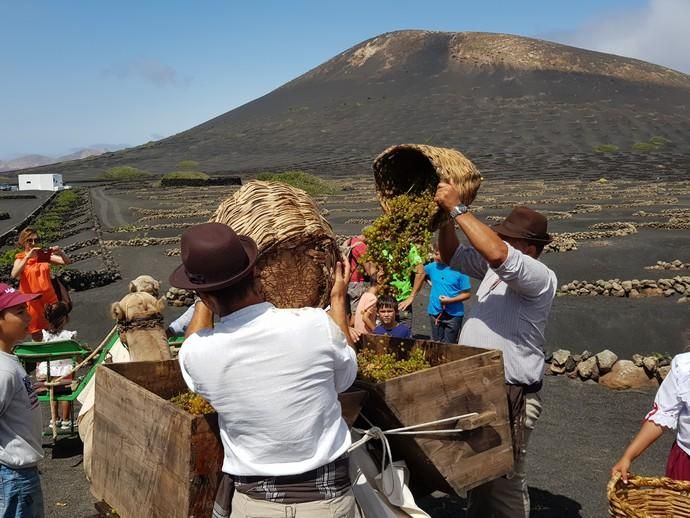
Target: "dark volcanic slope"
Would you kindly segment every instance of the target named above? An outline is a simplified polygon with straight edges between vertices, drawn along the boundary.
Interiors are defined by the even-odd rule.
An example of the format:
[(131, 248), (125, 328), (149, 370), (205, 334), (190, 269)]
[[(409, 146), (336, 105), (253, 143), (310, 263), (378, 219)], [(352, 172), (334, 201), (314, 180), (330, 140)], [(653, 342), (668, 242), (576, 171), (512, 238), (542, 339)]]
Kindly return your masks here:
[[(640, 154), (630, 152), (632, 145), (659, 135), (673, 142), (662, 150), (672, 161), (687, 156), (690, 144), (690, 76), (644, 62), (526, 38), (498, 34), (403, 31), (381, 35), (348, 50), (267, 95), (187, 131), (155, 143), (49, 168), (66, 174), (68, 180), (85, 179), (115, 165), (133, 165), (160, 173), (173, 169), (176, 162), (185, 159), (199, 160), (203, 170), (244, 172), (301, 168), (324, 174), (365, 170), (374, 155), (392, 143), (414, 142), (456, 147), (478, 161), (480, 166), (510, 171), (531, 164), (550, 164), (577, 154), (592, 154), (596, 144), (616, 144), (623, 152), (616, 160), (621, 163), (635, 163)], [(517, 162), (500, 162), (507, 157), (518, 157)]]

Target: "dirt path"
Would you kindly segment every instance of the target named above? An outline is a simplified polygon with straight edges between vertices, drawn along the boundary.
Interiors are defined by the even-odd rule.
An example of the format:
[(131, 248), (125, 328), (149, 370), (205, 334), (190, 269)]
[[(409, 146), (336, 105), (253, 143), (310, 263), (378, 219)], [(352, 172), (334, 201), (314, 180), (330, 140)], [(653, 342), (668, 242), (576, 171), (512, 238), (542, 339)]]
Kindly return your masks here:
[(111, 198), (104, 187), (97, 187), (90, 190), (96, 214), (100, 221), (103, 229), (111, 228), (127, 224), (119, 203)]

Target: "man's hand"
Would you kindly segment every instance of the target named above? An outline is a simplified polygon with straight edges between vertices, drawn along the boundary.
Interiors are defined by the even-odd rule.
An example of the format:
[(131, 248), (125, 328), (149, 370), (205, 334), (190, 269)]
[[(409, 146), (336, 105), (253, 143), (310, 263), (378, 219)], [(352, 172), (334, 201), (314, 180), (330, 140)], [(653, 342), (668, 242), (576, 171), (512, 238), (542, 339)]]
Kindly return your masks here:
[(349, 336), (353, 343), (357, 343), (360, 340), (362, 333), (358, 330), (353, 327), (349, 327)]
[(353, 347), (353, 342), (349, 328), (346, 307), (346, 300), (348, 283), (350, 276), (350, 267), (349, 262), (343, 261), (338, 261), (335, 266), (335, 276), (333, 285), (330, 296), (331, 304), (330, 316), (344, 334), (349, 345)]
[(450, 299), (448, 296), (442, 295), (440, 296), (439, 297), (439, 302), (440, 302), (442, 306), (444, 306), (450, 303)]
[(449, 212), (461, 202), (459, 192), (453, 185), (444, 182), (440, 182), (437, 187), (434, 200), (439, 207)]
[(399, 311), (405, 311), (410, 307), (414, 300), (414, 297), (411, 296), (399, 303), (398, 307)]
[(335, 266), (335, 276), (333, 286), (330, 293), (331, 301), (335, 299), (344, 299), (347, 294), (348, 283), (350, 276), (350, 264), (346, 261), (338, 261)]

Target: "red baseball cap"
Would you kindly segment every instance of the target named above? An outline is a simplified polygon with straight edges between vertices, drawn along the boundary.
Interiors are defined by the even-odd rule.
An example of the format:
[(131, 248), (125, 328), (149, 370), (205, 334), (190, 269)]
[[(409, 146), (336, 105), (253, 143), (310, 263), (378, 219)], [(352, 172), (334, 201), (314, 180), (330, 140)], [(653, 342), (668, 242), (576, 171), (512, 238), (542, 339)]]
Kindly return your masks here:
[(0, 311), (19, 305), (31, 300), (41, 297), (41, 294), (25, 294), (18, 291), (8, 284), (0, 283)]

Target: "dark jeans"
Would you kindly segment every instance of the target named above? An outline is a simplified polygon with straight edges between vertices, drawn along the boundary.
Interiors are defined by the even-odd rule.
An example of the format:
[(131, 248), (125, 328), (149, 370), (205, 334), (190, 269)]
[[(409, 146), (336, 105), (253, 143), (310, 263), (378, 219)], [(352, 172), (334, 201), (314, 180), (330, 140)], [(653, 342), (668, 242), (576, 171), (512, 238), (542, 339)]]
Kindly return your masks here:
[(43, 498), (38, 471), (37, 467), (14, 469), (0, 464), (0, 517), (42, 518), (44, 516), (43, 505)]
[(448, 315), (443, 315), (437, 321), (437, 317), (430, 315), (430, 319), (432, 336), (432, 340), (452, 344), (457, 344), (459, 335), (463, 320), (463, 316), (452, 317)]

